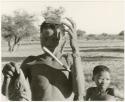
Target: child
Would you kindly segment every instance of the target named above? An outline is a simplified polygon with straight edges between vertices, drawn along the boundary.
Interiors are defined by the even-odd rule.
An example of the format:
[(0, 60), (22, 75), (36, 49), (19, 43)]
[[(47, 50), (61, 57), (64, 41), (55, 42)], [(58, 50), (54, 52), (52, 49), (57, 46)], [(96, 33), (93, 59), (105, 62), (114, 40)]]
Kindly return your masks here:
[(107, 67), (103, 65), (99, 65), (95, 67), (93, 71), (93, 75), (92, 79), (95, 83), (97, 86), (98, 87), (91, 87), (87, 89), (86, 100), (115, 100), (115, 96), (116, 97), (123, 99), (124, 97), (119, 91), (113, 88), (109, 88), (110, 82), (111, 81), (110, 76), (110, 69)]

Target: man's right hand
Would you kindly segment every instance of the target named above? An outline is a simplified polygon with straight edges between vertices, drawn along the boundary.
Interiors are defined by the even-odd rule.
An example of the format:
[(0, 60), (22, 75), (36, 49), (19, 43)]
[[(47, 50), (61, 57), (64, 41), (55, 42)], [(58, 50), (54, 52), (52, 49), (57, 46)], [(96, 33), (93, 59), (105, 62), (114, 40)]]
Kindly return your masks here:
[(19, 69), (15, 63), (14, 62), (10, 62), (6, 64), (5, 65), (3, 68), (2, 72), (5, 77), (13, 77), (15, 75), (19, 74)]

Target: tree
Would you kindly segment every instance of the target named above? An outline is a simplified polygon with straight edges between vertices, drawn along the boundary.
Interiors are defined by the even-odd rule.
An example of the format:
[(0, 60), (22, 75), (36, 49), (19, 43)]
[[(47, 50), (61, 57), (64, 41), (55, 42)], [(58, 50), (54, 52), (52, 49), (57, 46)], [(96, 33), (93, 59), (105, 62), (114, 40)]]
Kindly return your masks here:
[(101, 36), (105, 37), (109, 35), (107, 33), (103, 33), (102, 32)]
[(9, 50), (10, 52), (14, 51), (15, 47), (16, 46), (17, 46), (22, 39), (26, 37), (32, 36), (32, 35), (37, 33), (38, 32), (35, 26), (34, 27), (35, 16), (27, 13), (26, 11), (20, 10), (16, 10), (18, 11), (14, 11), (14, 16), (10, 16), (4, 15), (2, 17), (2, 21), (1, 26), (2, 26), (1, 28), (2, 32), (2, 36), (8, 43)]
[(87, 35), (86, 39), (89, 40), (95, 40), (96, 38), (96, 34), (90, 34), (88, 35)]
[(121, 31), (118, 35), (120, 36), (124, 36), (124, 31)]
[(86, 32), (79, 29), (77, 31), (77, 35), (78, 39), (82, 39), (86, 33)]

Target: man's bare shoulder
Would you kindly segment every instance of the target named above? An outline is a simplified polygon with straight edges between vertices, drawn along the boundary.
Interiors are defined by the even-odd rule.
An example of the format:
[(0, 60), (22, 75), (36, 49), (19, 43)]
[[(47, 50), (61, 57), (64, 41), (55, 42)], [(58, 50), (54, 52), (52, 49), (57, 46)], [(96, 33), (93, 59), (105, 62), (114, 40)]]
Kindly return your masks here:
[(32, 62), (38, 59), (40, 55), (38, 56), (29, 56), (26, 58), (25, 59), (22, 63), (20, 67), (24, 73), (24, 74), (26, 77), (28, 72), (29, 73), (28, 69), (31, 67), (28, 63)]
[(39, 58), (43, 55), (39, 55), (37, 56), (29, 56), (26, 58), (25, 59), (22, 64), (26, 64), (38, 59)]

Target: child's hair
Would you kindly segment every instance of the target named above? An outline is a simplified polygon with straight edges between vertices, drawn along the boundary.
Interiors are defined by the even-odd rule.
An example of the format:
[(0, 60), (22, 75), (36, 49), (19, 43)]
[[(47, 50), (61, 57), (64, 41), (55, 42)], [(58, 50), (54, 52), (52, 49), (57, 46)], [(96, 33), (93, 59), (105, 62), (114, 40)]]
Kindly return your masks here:
[(110, 69), (106, 66), (102, 65), (97, 65), (99, 66), (95, 66), (93, 72), (93, 76), (101, 72), (106, 71), (110, 73)]

